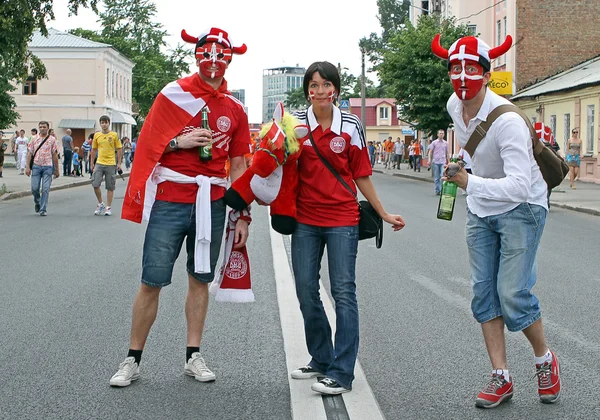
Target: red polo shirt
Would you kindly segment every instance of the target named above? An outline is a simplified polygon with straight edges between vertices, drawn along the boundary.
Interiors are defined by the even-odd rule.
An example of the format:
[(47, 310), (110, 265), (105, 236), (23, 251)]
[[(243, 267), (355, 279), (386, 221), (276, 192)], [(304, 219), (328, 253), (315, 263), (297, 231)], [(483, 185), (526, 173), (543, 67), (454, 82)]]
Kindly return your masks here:
[[(358, 224), (359, 214), (355, 198), (336, 178), (321, 161), (313, 149), (310, 139), (304, 141), (302, 153), (299, 159), (299, 191), (297, 201), (297, 222), (316, 226), (327, 227), (349, 226)], [(372, 170), (366, 145), (363, 127), (359, 119), (355, 115), (340, 111), (336, 106), (331, 127), (323, 131), (317, 122), (311, 106), (308, 110), (296, 114), (302, 123), (311, 126), (313, 138), (321, 156), (328, 161), (350, 187), (356, 192), (354, 179), (372, 175)]]
[[(206, 162), (199, 160), (199, 148), (187, 149), (182, 149), (163, 155), (160, 160), (161, 165), (182, 174), (194, 177), (198, 175), (226, 178), (225, 164), (228, 158), (243, 156), (249, 152), (251, 142), (247, 117), (243, 104), (230, 94), (223, 97), (219, 98), (212, 97), (207, 104), (209, 111), (209, 125), (213, 133), (212, 160)], [(180, 184), (167, 181), (158, 185), (156, 199), (173, 202), (188, 203), (195, 203), (198, 188), (197, 184)], [(202, 121), (201, 112), (192, 119), (179, 135), (185, 134), (196, 128), (200, 128)], [(222, 187), (212, 185), (211, 196), (212, 201), (222, 198), (226, 189)]]

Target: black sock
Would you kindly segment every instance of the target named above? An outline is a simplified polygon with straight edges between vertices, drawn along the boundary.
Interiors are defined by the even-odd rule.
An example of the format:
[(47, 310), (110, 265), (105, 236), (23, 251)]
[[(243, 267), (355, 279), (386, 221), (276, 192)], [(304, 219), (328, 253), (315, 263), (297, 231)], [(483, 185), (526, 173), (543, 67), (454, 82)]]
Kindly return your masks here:
[(140, 363), (141, 358), (143, 350), (137, 350), (129, 349), (127, 357), (134, 357), (136, 363), (139, 365)]
[(189, 347), (188, 345), (186, 352), (186, 363), (188, 362), (194, 352), (199, 352), (199, 347)]

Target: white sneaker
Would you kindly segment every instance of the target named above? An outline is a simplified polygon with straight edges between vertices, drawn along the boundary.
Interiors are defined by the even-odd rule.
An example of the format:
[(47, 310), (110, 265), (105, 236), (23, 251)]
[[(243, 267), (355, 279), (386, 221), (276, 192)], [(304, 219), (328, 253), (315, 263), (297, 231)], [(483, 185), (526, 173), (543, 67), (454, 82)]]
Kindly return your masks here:
[(199, 352), (195, 352), (187, 362), (184, 367), (184, 371), (186, 375), (194, 377), (198, 381), (202, 382), (206, 382), (215, 381), (216, 377), (214, 373), (209, 369), (207, 367), (204, 360)]
[(310, 366), (306, 365), (299, 368), (291, 372), (291, 378), (296, 379), (308, 379), (316, 377), (320, 375), (325, 376)]
[(94, 215), (100, 215), (104, 212), (106, 208), (104, 203), (103, 202), (98, 204), (96, 209), (94, 213)]
[(330, 378), (325, 378), (315, 383), (311, 387), (312, 390), (319, 393), (329, 395), (337, 395), (351, 391), (351, 389), (345, 388), (343, 387), (336, 381)]
[(119, 370), (111, 377), (110, 382), (110, 386), (121, 387), (125, 387), (130, 385), (132, 381), (134, 381), (138, 379), (140, 375), (139, 365), (135, 361), (135, 357), (127, 357), (119, 366)]
[(111, 207), (106, 207), (104, 214), (106, 216), (111, 216), (112, 214)]

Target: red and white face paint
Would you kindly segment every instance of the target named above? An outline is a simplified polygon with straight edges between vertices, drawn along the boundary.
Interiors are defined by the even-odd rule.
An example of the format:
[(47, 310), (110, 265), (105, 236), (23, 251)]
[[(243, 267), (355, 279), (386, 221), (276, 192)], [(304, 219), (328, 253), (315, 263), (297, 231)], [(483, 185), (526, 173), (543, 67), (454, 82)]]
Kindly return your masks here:
[(451, 81), (455, 92), (460, 100), (471, 100), (476, 96), (483, 87), (483, 81), (484, 69), (479, 63), (471, 60), (463, 60), (459, 61), (451, 62), (450, 73)]
[(229, 62), (232, 58), (232, 49), (224, 48), (219, 44), (215, 43), (207, 43), (196, 49), (196, 57), (199, 61), (199, 71), (201, 75), (211, 79), (223, 77), (227, 68)]
[[(333, 103), (336, 97), (335, 94), (335, 90), (329, 91), (326, 98), (329, 103)], [(315, 100), (316, 98), (316, 92), (311, 90), (310, 92), (309, 90), (309, 98), (311, 102)]]

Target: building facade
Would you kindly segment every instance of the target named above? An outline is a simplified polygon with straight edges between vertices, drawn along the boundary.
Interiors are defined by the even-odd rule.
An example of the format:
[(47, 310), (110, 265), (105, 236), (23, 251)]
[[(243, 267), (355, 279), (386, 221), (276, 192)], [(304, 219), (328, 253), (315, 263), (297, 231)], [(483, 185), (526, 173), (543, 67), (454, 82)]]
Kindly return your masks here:
[(582, 140), (582, 156), (580, 170), (580, 179), (584, 181), (600, 183), (600, 161), (597, 156), (600, 146), (600, 56), (531, 86), (525, 89), (512, 98), (513, 102), (526, 112), (532, 122), (539, 121), (550, 127), (561, 149), (560, 154), (566, 154), (566, 142), (571, 136), (571, 131), (575, 128), (579, 128), (579, 136)]
[[(302, 87), (304, 74), (306, 69), (297, 65), (296, 67), (282, 67), (267, 69), (263, 70), (263, 88), (262, 115), (263, 123), (271, 120), (276, 106), (279, 102), (285, 102), (288, 92), (296, 89)], [(293, 112), (297, 109), (289, 109), (288, 112)]]
[[(410, 142), (414, 137), (414, 132), (410, 126), (406, 125), (398, 119), (396, 100), (392, 98), (366, 98), (365, 103), (365, 121), (363, 121), (367, 141), (382, 142), (391, 136), (394, 141), (399, 137), (406, 142)], [(361, 118), (361, 98), (349, 98), (349, 108), (347, 111)]]
[(136, 123), (132, 113), (132, 71), (134, 63), (118, 52), (109, 45), (91, 41), (77, 36), (49, 28), (47, 38), (39, 32), (34, 33), (28, 49), (43, 62), (47, 71), (48, 79), (36, 80), (31, 76), (11, 93), (15, 100), (20, 117), (15, 126), (7, 130), (25, 129), (27, 134), (43, 120), (48, 121), (59, 140), (65, 133), (67, 129), (71, 129), (75, 145), (80, 147), (89, 134), (100, 130), (99, 121), (100, 116), (107, 115), (111, 118), (112, 128), (120, 137), (131, 136), (131, 127)]

